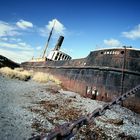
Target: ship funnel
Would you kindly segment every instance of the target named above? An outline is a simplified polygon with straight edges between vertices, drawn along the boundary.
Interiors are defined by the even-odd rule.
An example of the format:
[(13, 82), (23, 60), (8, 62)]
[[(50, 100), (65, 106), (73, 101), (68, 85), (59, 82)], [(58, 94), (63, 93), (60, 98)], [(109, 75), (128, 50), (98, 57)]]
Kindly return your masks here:
[(64, 39), (63, 35), (62, 37), (61, 35), (58, 40), (56, 45), (55, 46), (54, 50), (55, 50), (59, 51), (61, 46)]

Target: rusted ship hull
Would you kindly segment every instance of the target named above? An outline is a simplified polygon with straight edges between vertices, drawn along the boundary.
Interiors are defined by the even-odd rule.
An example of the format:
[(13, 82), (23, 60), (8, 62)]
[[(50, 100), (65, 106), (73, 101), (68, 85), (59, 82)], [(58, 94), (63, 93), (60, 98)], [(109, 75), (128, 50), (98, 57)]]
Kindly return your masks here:
[[(136, 86), (140, 84), (140, 51), (128, 49), (124, 48), (125, 49), (110, 49), (95, 51), (90, 53), (86, 58), (66, 61), (57, 61), (35, 62), (28, 62), (22, 63), (22, 67), (26, 68), (27, 69), (32, 69), (38, 71), (48, 72), (51, 73), (59, 78), (62, 82), (64, 87), (72, 91), (74, 91), (82, 95), (83, 96), (89, 97), (96, 100), (109, 101), (113, 100), (114, 99), (125, 92)], [(124, 105), (135, 111), (140, 113), (140, 93), (137, 93), (137, 94), (127, 100), (127, 101), (123, 102), (123, 106)]]

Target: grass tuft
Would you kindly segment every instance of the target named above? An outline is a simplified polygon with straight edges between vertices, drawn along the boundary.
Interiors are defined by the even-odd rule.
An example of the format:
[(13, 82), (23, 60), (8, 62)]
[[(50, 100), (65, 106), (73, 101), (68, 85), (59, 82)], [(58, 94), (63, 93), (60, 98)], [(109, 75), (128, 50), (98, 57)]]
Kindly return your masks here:
[(18, 68), (12, 69), (8, 67), (2, 67), (4, 68), (0, 68), (0, 74), (3, 74), (1, 75), (6, 76), (12, 78), (21, 80), (26, 81), (30, 79), (32, 77), (33, 80), (37, 82), (43, 83), (47, 83), (47, 82), (51, 81), (58, 85), (61, 85), (61, 81), (57, 79), (57, 78), (52, 75), (46, 73), (38, 72), (29, 71), (25, 70), (22, 68)]
[(49, 80), (57, 84), (57, 85), (61, 85), (62, 84), (61, 81), (52, 75), (49, 75)]
[(40, 72), (36, 72), (35, 74), (34, 72), (33, 79), (33, 80), (41, 83), (45, 83), (49, 81), (51, 81), (57, 84), (58, 85), (62, 84), (61, 83), (61, 81), (57, 79), (57, 78), (52, 75)]
[(45, 83), (49, 81), (49, 77), (48, 74), (40, 72), (37, 72), (33, 74), (33, 78), (32, 79), (37, 82), (44, 83)]
[(3, 74), (1, 75), (6, 76), (12, 78), (21, 80), (26, 81), (30, 79), (31, 77), (31, 75), (28, 71), (24, 70), (20, 70), (19, 68), (17, 69), (12, 69), (8, 67), (4, 67), (0, 69), (0, 74)]

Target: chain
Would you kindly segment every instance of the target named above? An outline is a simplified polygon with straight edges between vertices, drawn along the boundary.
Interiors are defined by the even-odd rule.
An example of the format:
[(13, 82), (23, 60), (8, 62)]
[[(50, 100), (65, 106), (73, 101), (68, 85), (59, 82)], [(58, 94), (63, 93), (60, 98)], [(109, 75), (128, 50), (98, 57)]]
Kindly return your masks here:
[(124, 94), (120, 96), (114, 100), (110, 103), (106, 103), (102, 108), (98, 108), (93, 111), (93, 112), (85, 116), (81, 116), (80, 118), (72, 122), (68, 123), (64, 123), (64, 124), (59, 126), (54, 129), (47, 135), (35, 136), (29, 139), (30, 140), (68, 140), (74, 136), (80, 128), (84, 125), (88, 125), (93, 120), (97, 117), (105, 114), (105, 112), (107, 109), (111, 109), (114, 105), (121, 103), (122, 101), (126, 99), (130, 96), (134, 94), (139, 90), (140, 90), (140, 85), (137, 86)]

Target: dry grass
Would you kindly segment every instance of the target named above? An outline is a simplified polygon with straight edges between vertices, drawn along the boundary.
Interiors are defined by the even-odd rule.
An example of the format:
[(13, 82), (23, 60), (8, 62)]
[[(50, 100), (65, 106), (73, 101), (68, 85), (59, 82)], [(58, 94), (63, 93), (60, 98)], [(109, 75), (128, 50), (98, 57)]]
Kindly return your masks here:
[(22, 68), (17, 68), (13, 69), (20, 72), (25, 70)]
[(31, 78), (31, 75), (28, 71), (19, 69), (20, 68), (16, 69), (12, 69), (8, 67), (4, 67), (0, 69), (0, 74), (1, 74), (8, 77), (21, 80), (26, 81)]
[(52, 75), (49, 75), (49, 80), (55, 82), (57, 85), (61, 85), (61, 81)]
[(44, 83), (48, 82), (49, 80), (49, 75), (45, 73), (39, 72), (37, 72), (33, 74), (33, 78), (32, 79), (37, 82)]
[(61, 81), (56, 78), (53, 76), (52, 75), (40, 72), (36, 72), (35, 74), (34, 72), (33, 79), (33, 80), (41, 83), (45, 83), (49, 81), (52, 81), (59, 85), (61, 84)]
[(33, 80), (37, 82), (44, 83), (48, 83), (46, 82), (51, 81), (55, 83), (56, 84), (60, 85), (61, 83), (62, 82), (53, 76), (52, 75), (40, 72), (33, 72), (32, 70), (30, 71), (25, 70), (22, 68), (18, 68), (12, 69), (8, 67), (2, 67), (4, 68), (0, 68), (0, 74), (1, 74), (8, 77), (17, 79), (21, 80), (26, 81), (30, 79), (32, 77)]

